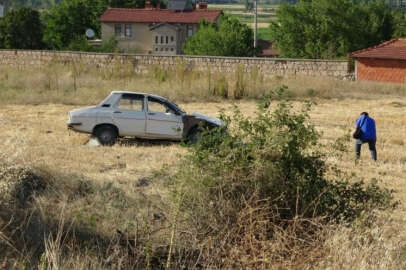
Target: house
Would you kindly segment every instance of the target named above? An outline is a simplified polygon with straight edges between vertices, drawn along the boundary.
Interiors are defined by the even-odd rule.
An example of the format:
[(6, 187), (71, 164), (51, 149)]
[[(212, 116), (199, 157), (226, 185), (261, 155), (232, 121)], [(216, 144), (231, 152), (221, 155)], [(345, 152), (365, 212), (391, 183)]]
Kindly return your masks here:
[(151, 3), (147, 1), (144, 9), (132, 9), (110, 8), (100, 17), (102, 34), (102, 40), (107, 40), (114, 36), (118, 42), (119, 48), (125, 51), (152, 54), (167, 54), (174, 55), (183, 53), (182, 46), (189, 36), (190, 38), (198, 29), (200, 21), (204, 19), (212, 23), (216, 23), (223, 11), (219, 10), (208, 10), (206, 2), (200, 2), (198, 7), (186, 0), (170, 0), (168, 4), (168, 9), (154, 8)]
[(393, 83), (406, 83), (406, 38), (400, 38), (396, 39), (393, 39), (376, 46), (353, 52), (348, 56), (355, 59), (355, 75), (357, 80), (366, 81), (395, 82)]

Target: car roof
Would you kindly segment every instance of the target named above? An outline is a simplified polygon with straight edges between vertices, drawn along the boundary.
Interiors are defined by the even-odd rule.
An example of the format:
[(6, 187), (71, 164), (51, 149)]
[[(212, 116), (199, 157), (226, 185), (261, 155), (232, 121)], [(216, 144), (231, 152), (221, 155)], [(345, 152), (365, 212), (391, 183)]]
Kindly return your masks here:
[(132, 91), (122, 90), (114, 90), (116, 91), (112, 91), (111, 94), (135, 94), (147, 96), (153, 97), (164, 101), (168, 101), (168, 99), (157, 95), (146, 93)]

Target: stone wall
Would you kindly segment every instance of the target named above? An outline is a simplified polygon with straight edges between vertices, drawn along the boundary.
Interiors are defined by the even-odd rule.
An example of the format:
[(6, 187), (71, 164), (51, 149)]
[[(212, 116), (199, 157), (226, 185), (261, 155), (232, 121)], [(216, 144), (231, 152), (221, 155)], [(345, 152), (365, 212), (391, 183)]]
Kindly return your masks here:
[(116, 67), (124, 64), (133, 68), (135, 72), (144, 74), (156, 68), (167, 70), (175, 69), (181, 67), (196, 71), (219, 73), (232, 73), (239, 69), (245, 72), (250, 72), (255, 69), (265, 77), (279, 75), (296, 75), (319, 76), (328, 76), (343, 79), (349, 75), (349, 65), (347, 61), (325, 60), (288, 59), (266, 58), (248, 58), (226, 57), (184, 56), (168, 56), (146, 55), (124, 54), (108, 54), (54, 51), (36, 51), (14, 50), (0, 50), (0, 66), (5, 65), (25, 67), (29, 66), (38, 67), (55, 63), (69, 64), (74, 63), (100, 68), (107, 68)]

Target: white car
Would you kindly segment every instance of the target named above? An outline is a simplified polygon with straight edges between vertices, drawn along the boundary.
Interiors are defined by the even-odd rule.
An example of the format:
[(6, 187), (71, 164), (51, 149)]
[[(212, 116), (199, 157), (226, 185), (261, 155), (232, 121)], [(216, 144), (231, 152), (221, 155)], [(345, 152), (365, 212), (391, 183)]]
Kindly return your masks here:
[(140, 138), (155, 139), (180, 140), (185, 139), (194, 142), (198, 141), (201, 126), (211, 128), (225, 125), (221, 120), (196, 113), (189, 115), (175, 104), (162, 97), (149, 94), (126, 91), (113, 91), (110, 95), (97, 106), (76, 109), (69, 112), (67, 125), (69, 129), (80, 132), (89, 133), (96, 137), (102, 145), (113, 145), (119, 137), (131, 136)]

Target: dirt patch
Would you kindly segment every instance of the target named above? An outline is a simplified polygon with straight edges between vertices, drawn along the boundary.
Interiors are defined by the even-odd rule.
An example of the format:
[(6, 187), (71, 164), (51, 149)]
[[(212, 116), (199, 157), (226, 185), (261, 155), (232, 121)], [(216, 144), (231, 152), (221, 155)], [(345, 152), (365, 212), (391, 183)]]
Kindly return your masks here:
[(406, 103), (394, 101), (394, 102), (389, 103), (389, 105), (394, 107), (401, 108), (406, 107)]

